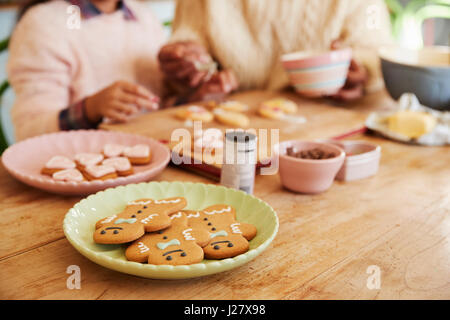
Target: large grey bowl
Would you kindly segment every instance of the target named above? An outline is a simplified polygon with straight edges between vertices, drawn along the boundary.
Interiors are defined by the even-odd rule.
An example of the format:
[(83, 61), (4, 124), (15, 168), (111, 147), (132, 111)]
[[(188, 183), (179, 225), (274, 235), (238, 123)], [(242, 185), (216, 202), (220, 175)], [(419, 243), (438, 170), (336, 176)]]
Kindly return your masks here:
[(419, 100), (421, 104), (439, 110), (450, 110), (450, 47), (436, 46), (432, 47), (428, 47), (418, 50), (414, 50), (397, 47), (382, 47), (379, 52), (384, 81), (388, 92), (396, 100), (404, 93), (410, 92), (415, 94)]

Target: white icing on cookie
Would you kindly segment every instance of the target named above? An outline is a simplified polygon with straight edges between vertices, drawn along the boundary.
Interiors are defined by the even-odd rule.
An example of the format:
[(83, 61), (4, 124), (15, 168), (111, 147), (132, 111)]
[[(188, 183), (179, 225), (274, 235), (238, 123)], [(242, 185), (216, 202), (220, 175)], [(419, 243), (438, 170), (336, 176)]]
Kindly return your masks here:
[(95, 178), (103, 177), (104, 176), (110, 174), (115, 173), (116, 169), (112, 166), (106, 165), (89, 165), (91, 166), (87, 166), (84, 170), (91, 176)]
[(146, 201), (130, 201), (129, 200), (128, 205), (146, 205), (152, 203), (152, 200), (148, 200)]
[(75, 160), (80, 164), (87, 167), (87, 166), (91, 166), (96, 165), (101, 162), (104, 158), (105, 157), (101, 154), (95, 153), (80, 153), (75, 155)]
[(162, 204), (177, 203), (181, 201), (181, 199), (175, 199), (173, 200), (155, 200), (155, 204)]
[(80, 171), (76, 169), (63, 169), (65, 170), (58, 171), (56, 172), (52, 175), (53, 179), (60, 181), (67, 181), (80, 182), (84, 180), (84, 178)]
[(125, 146), (117, 144), (106, 144), (103, 149), (103, 153), (106, 157), (110, 158), (115, 157), (119, 157), (122, 153), (125, 148)]
[(194, 218), (200, 217), (200, 213), (198, 212), (194, 213), (196, 214), (189, 214), (188, 213), (187, 218), (196, 217)]
[(118, 215), (113, 215), (111, 216), (110, 216), (106, 218), (102, 221), (100, 222), (103, 224), (112, 222), (117, 216)]
[(45, 167), (49, 169), (71, 169), (76, 167), (76, 166), (75, 162), (64, 156), (54, 156), (46, 163)]
[(109, 158), (104, 160), (103, 163), (104, 165), (108, 165), (113, 167), (118, 171), (127, 171), (131, 169), (131, 164), (128, 158), (124, 157), (115, 157), (113, 158)]
[(235, 224), (231, 224), (230, 226), (232, 230), (232, 233), (237, 234), (242, 234), (242, 232), (239, 228), (240, 223), (233, 223)]
[(193, 241), (197, 240), (194, 238), (190, 232), (193, 230), (190, 228), (185, 230), (182, 233), (185, 239), (186, 240), (190, 241), (191, 240), (195, 240)]
[(153, 218), (154, 217), (159, 215), (157, 214), (152, 214), (147, 217), (141, 220), (141, 223), (146, 224), (152, 220)]
[(138, 242), (138, 246), (139, 250), (140, 253), (144, 253), (150, 250), (143, 242)]
[(173, 214), (169, 217), (171, 218), (169, 219), (180, 218), (182, 217), (182, 212), (177, 212), (179, 213)]
[(225, 208), (221, 210), (215, 210), (211, 211), (207, 212), (209, 211), (204, 211), (205, 214), (209, 215), (218, 214), (226, 212), (230, 212), (231, 211), (231, 207), (226, 207), (228, 208)]
[(139, 144), (132, 147), (126, 147), (123, 152), (123, 155), (127, 157), (136, 158), (146, 158), (149, 156), (150, 152), (150, 147), (147, 145), (141, 144)]

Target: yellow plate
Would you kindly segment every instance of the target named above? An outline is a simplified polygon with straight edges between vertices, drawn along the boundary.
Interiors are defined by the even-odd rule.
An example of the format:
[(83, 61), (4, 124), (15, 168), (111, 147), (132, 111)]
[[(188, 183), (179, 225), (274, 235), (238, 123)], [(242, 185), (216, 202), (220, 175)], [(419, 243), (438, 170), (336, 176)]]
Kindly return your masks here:
[[(252, 260), (267, 248), (277, 233), (279, 224), (276, 212), (265, 202), (255, 197), (238, 190), (207, 184), (183, 182), (150, 182), (117, 187), (103, 191), (82, 200), (69, 210), (64, 220), (63, 226), (66, 237), (76, 250), (95, 263), (114, 270), (142, 277), (157, 279), (183, 279), (204, 276), (229, 270), (240, 266)], [(227, 204), (232, 206), (236, 209), (238, 221), (250, 223), (256, 226), (258, 232), (256, 237), (250, 241), (250, 250), (244, 254), (232, 258), (221, 260), (204, 260), (200, 263), (182, 266), (152, 265), (127, 261), (124, 254), (126, 246), (120, 245), (102, 245), (94, 243), (92, 238), (96, 222), (102, 218), (118, 212), (122, 211), (129, 201), (141, 198), (161, 199), (176, 196), (181, 196), (186, 198), (188, 202), (186, 209), (199, 210), (214, 204)]]

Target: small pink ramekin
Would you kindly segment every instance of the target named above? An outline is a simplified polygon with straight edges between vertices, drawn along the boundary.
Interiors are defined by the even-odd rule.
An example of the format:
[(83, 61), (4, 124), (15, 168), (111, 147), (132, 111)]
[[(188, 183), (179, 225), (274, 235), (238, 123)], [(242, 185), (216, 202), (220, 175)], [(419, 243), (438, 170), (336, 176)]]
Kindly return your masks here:
[[(314, 194), (326, 191), (332, 184), (338, 171), (341, 167), (345, 158), (345, 154), (342, 149), (332, 144), (316, 142), (310, 142), (304, 141), (293, 140), (280, 143), (274, 147), (274, 154), (279, 160), (279, 172), (282, 185), (292, 191), (309, 194)], [(286, 155), (286, 149), (293, 146), (296, 151), (318, 148), (326, 152), (334, 152), (337, 156), (329, 159), (321, 160), (300, 159)]]
[(344, 164), (337, 174), (336, 179), (342, 181), (351, 181), (358, 180), (373, 176), (378, 172), (381, 155), (381, 147), (377, 145), (363, 141), (345, 141), (321, 140), (321, 142), (329, 143), (341, 148), (346, 154)]

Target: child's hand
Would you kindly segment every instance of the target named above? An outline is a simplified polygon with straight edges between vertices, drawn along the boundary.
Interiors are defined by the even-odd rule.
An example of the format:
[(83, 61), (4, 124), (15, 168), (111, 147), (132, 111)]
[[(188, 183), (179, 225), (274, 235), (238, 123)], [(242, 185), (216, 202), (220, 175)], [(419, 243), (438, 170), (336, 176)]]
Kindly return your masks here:
[(141, 109), (152, 110), (158, 109), (159, 105), (159, 98), (140, 85), (135, 84), (125, 81), (118, 81), (89, 97), (85, 101), (85, 111), (87, 119), (94, 123), (101, 121), (101, 119), (105, 117), (118, 122), (126, 122), (134, 115), (138, 113)]

